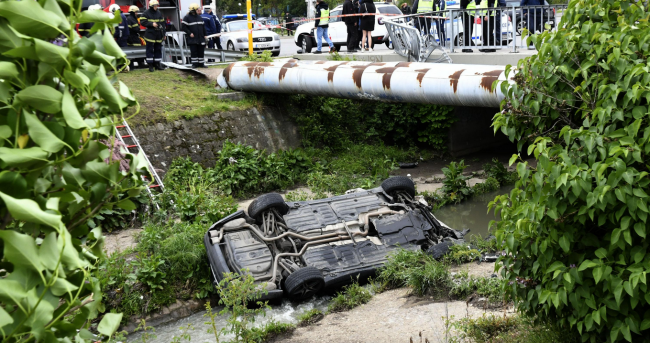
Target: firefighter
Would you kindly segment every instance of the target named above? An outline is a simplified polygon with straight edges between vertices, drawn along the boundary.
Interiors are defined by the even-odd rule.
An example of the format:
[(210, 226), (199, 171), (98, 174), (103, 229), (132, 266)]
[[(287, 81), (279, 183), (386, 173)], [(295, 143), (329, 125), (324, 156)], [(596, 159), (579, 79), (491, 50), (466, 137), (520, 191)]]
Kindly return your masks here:
[(199, 5), (193, 2), (189, 7), (190, 12), (183, 18), (181, 26), (186, 35), (186, 41), (190, 48), (191, 57), (192, 68), (205, 68), (204, 52), (206, 41), (206, 31), (204, 22), (202, 17), (197, 13), (199, 9)]
[[(204, 11), (201, 15), (204, 22), (204, 27), (206, 36), (216, 34), (216, 24), (213, 16), (210, 12), (211, 10), (210, 6), (204, 6)], [(214, 49), (214, 45), (215, 38), (209, 38), (207, 44), (209, 49)], [(215, 62), (209, 59), (208, 62)]]
[[(120, 24), (115, 28), (114, 37), (117, 43), (121, 47), (126, 47), (127, 45), (128, 38), (130, 34), (128, 24), (128, 20), (124, 14), (120, 13), (121, 18), (122, 20)], [(114, 14), (116, 11), (120, 11), (120, 6), (116, 4), (112, 4), (109, 8), (109, 11)]]
[(162, 70), (166, 69), (161, 65), (162, 57), (162, 44), (166, 37), (165, 22), (162, 13), (158, 10), (159, 4), (158, 0), (150, 0), (149, 4), (150, 8), (145, 11), (141, 16), (141, 25), (146, 27), (144, 38), (146, 45), (146, 56), (147, 64), (149, 64), (149, 71), (153, 73), (154, 69)]
[(129, 7), (129, 11), (127, 15), (127, 25), (129, 29), (129, 35), (127, 43), (131, 46), (143, 46), (140, 37), (140, 23), (138, 22), (139, 10), (137, 6), (133, 5)]
[[(90, 34), (91, 29), (95, 23), (91, 22), (89, 23), (83, 23), (79, 24), (78, 31), (79, 34), (83, 37), (88, 37)], [(87, 10), (89, 11), (98, 10), (102, 10), (102, 8), (100, 4), (93, 4), (95, 5), (90, 5)]]

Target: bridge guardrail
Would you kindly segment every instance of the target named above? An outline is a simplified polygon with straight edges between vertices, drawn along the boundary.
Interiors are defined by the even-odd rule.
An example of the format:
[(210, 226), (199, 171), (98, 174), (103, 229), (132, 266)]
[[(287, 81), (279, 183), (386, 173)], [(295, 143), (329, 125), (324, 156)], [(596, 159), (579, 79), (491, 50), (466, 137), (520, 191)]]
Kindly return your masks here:
[[(441, 56), (432, 61), (438, 63), (443, 62), (452, 63), (451, 59), (437, 41), (430, 35), (424, 35), (414, 26), (408, 23), (412, 18), (419, 15), (406, 15), (391, 17), (382, 21), (386, 28), (393, 45), (394, 51), (401, 56), (406, 57), (409, 61), (422, 62), (426, 61), (434, 50), (441, 50)], [(406, 19), (399, 22), (395, 19)]]
[[(465, 49), (509, 50), (516, 53), (521, 49), (535, 49), (527, 44), (526, 39), (528, 35), (522, 36), (526, 28), (530, 32), (538, 33), (548, 30), (556, 30), (567, 5), (546, 5), (542, 6), (518, 6), (470, 9), (451, 9), (419, 14), (386, 18), (384, 21), (396, 51), (399, 55), (422, 58), (429, 50), (434, 51), (438, 46), (449, 52), (454, 52)], [(406, 18), (407, 24), (400, 24), (393, 21), (400, 18)], [(420, 44), (415, 44), (415, 38), (416, 32), (419, 37)]]
[[(184, 36), (186, 32), (180, 31), (171, 31), (167, 33), (167, 38), (163, 43), (163, 62), (171, 62), (186, 66), (191, 66), (191, 64), (187, 63), (191, 53)], [(218, 59), (222, 62), (229, 61), (235, 61), (242, 57), (248, 55), (248, 52), (242, 52), (226, 50), (212, 49), (205, 49), (204, 54), (204, 59)]]

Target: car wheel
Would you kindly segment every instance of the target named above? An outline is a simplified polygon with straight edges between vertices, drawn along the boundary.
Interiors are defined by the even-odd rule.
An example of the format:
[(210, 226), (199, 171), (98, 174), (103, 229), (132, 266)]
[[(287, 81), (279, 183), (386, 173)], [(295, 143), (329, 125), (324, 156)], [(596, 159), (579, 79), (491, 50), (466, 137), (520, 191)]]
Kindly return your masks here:
[(248, 207), (248, 214), (251, 218), (255, 219), (258, 224), (262, 224), (262, 213), (270, 209), (275, 208), (282, 215), (288, 213), (289, 208), (282, 197), (282, 196), (276, 193), (268, 193), (260, 196), (251, 203)]
[(286, 278), (284, 285), (285, 290), (288, 296), (293, 300), (298, 301), (307, 299), (313, 296), (323, 288), (325, 283), (324, 279), (320, 270), (314, 267), (309, 266), (297, 270)]
[(403, 176), (394, 176), (396, 177), (391, 177), (382, 182), (381, 186), (384, 191), (389, 195), (394, 197), (394, 194), (399, 191), (403, 191), (407, 193), (412, 197), (416, 196), (415, 195), (415, 186), (413, 182), (410, 178)]
[(229, 41), (227, 44), (227, 50), (234, 51), (235, 51), (234, 44), (233, 45), (232, 41)]
[(279, 50), (278, 52), (272, 52), (272, 56), (275, 57), (279, 56), (280, 54)]
[(311, 40), (308, 36), (304, 35), (302, 35), (301, 38), (301, 44), (303, 51), (303, 53), (310, 53), (312, 49), (312, 44)]
[(516, 25), (516, 34), (517, 36), (521, 36), (522, 33), (524, 28), (526, 27), (526, 21), (522, 20), (519, 20)]
[(462, 33), (461, 35), (456, 36), (454, 44), (457, 47), (463, 48), (464, 41)]
[(388, 49), (393, 50), (393, 48), (394, 48), (392, 43), (389, 39), (389, 41), (386, 41), (385, 44)]
[(454, 244), (454, 243), (449, 241), (445, 241), (438, 244), (431, 246), (427, 251), (427, 253), (433, 257), (434, 259), (439, 260), (447, 254), (448, 254), (451, 248)]
[(340, 51), (341, 47), (341, 45), (339, 44), (334, 44), (334, 47), (336, 51)]

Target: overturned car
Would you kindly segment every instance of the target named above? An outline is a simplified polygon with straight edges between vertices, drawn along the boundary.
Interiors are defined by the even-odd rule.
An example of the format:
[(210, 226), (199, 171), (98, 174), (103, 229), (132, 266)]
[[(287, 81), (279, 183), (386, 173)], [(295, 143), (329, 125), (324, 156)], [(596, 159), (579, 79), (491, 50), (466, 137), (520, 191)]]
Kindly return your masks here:
[(301, 300), (311, 297), (325, 287), (339, 286), (350, 283), (353, 278), (370, 276), (387, 261), (389, 254), (397, 249), (421, 249), (428, 250), (435, 254), (439, 248), (448, 247), (450, 241), (462, 239), (463, 234), (446, 226), (434, 217), (425, 201), (415, 197), (415, 186), (408, 177), (397, 176), (385, 180), (380, 187), (367, 190), (358, 189), (339, 196), (309, 201), (285, 202), (279, 194), (271, 193), (260, 196), (249, 205), (247, 214), (243, 211), (237, 211), (212, 225), (203, 238), (214, 279), (218, 283), (226, 272), (244, 273), (245, 269), (260, 286), (269, 291), (264, 300), (287, 296), (294, 300)]

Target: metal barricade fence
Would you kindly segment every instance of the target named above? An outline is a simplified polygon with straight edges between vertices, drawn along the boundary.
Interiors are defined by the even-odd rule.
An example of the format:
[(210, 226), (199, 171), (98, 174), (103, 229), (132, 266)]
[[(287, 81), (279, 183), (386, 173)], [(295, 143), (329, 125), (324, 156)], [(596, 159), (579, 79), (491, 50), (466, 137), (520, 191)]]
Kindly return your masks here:
[[(453, 52), (476, 49), (489, 51), (498, 49), (516, 52), (520, 49), (534, 48), (529, 46), (527, 41), (528, 35), (521, 36), (526, 29), (532, 34), (550, 30), (556, 30), (564, 11), (569, 6), (565, 5), (546, 5), (542, 6), (519, 6), (469, 9), (452, 9), (428, 13), (394, 17), (385, 20), (387, 30), (395, 48), (396, 53), (419, 61), (425, 61), (433, 51), (439, 48)], [(399, 18), (407, 18), (401, 23), (395, 23)]]
[(452, 63), (451, 59), (440, 45), (433, 34), (430, 25), (431, 21), (427, 22), (419, 15), (406, 15), (402, 16), (398, 16), (382, 19), (385, 26), (393, 46), (395, 52), (401, 56), (405, 57), (410, 61), (425, 62), (435, 50), (439, 50), (441, 54), (435, 56), (432, 62), (437, 63), (443, 62)]
[[(187, 45), (185, 38), (185, 32), (181, 31), (170, 31), (166, 33), (167, 38), (163, 43), (163, 62), (170, 62), (185, 66), (192, 66), (189, 60), (191, 55), (189, 47)], [(231, 61), (235, 61), (248, 54), (248, 52), (231, 51), (227, 50), (209, 49), (206, 48), (204, 52), (204, 59), (219, 59), (220, 62)]]

